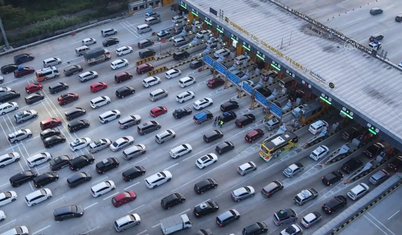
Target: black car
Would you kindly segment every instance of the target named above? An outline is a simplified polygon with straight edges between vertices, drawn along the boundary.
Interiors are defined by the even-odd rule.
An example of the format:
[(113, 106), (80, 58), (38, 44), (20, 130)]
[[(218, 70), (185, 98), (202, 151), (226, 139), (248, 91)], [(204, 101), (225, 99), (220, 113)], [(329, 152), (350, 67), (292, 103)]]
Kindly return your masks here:
[(4, 74), (12, 73), (16, 70), (18, 69), (18, 65), (14, 64), (7, 64), (9, 65), (5, 65), (1, 67), (1, 73)]
[(26, 104), (32, 104), (44, 99), (45, 98), (43, 94), (40, 92), (34, 92), (36, 93), (31, 93), (29, 96), (25, 97), (25, 100)]
[(103, 174), (112, 169), (119, 167), (119, 162), (117, 158), (113, 157), (109, 157), (96, 164), (96, 170), (99, 174)]
[(370, 42), (379, 41), (383, 39), (385, 37), (381, 34), (375, 34), (371, 36), (370, 36), (369, 40)]
[(336, 196), (326, 203), (325, 202), (322, 206), (322, 210), (327, 214), (331, 214), (336, 211), (346, 206), (347, 204), (347, 198), (341, 195), (338, 195)]
[(49, 86), (49, 91), (51, 94), (55, 94), (61, 91), (66, 90), (70, 87), (69, 86), (67, 83), (62, 82), (58, 82), (58, 83)]
[(151, 48), (147, 49), (146, 49), (142, 51), (139, 51), (139, 55), (141, 59), (142, 57), (142, 59), (154, 56), (156, 53), (154, 49), (149, 49)]
[(50, 128), (48, 129), (47, 129), (41, 132), (40, 135), (41, 139), (43, 140), (54, 135), (60, 135), (61, 133), (60, 129), (56, 128)]
[(86, 155), (81, 155), (73, 159), (69, 162), (70, 168), (72, 170), (77, 171), (83, 168), (84, 167), (94, 163), (95, 159), (93, 155), (92, 154), (88, 154)]
[(105, 39), (102, 44), (103, 44), (103, 46), (107, 47), (113, 45), (120, 43), (118, 42), (120, 41), (116, 38), (107, 38), (109, 39)]
[(234, 144), (232, 142), (228, 141), (225, 141), (219, 144), (215, 147), (215, 151), (220, 155), (225, 153), (229, 151), (234, 149)]
[(233, 110), (239, 108), (239, 105), (237, 101), (230, 101), (232, 100), (228, 101), (220, 105), (220, 110), (223, 112), (225, 112)]
[(78, 218), (84, 215), (84, 210), (82, 206), (80, 205), (70, 205), (72, 206), (67, 206), (55, 209), (53, 214), (54, 216), (54, 220), (57, 221), (62, 221), (65, 219)]
[(89, 127), (90, 125), (89, 121), (86, 119), (81, 119), (79, 120), (74, 120), (69, 123), (68, 124), (68, 128), (71, 133), (84, 129)]
[(56, 181), (59, 179), (59, 175), (57, 173), (53, 172), (47, 172), (42, 174), (41, 174), (37, 176), (33, 179), (34, 186), (37, 188), (40, 188), (48, 184)]
[(0, 93), (0, 103), (3, 103), (19, 97), (20, 97), (20, 93), (14, 90), (8, 90), (10, 91), (5, 91)]
[(203, 194), (203, 193), (208, 191), (212, 189), (214, 189), (218, 187), (218, 184), (216, 180), (212, 178), (208, 178), (208, 179), (203, 180), (199, 182), (194, 185), (194, 191), (198, 194)]
[(170, 209), (174, 206), (179, 204), (185, 202), (186, 199), (184, 195), (180, 193), (172, 193), (172, 194), (167, 196), (162, 199), (161, 200), (161, 206), (165, 209)]
[(43, 140), (44, 147), (46, 148), (50, 148), (58, 144), (63, 143), (66, 141), (66, 137), (64, 135), (60, 134), (61, 135), (54, 135)]
[(70, 76), (83, 71), (83, 67), (79, 65), (71, 65), (67, 67), (64, 70), (64, 72), (66, 76)]
[(192, 111), (192, 109), (188, 107), (184, 107), (186, 108), (179, 108), (175, 109), (175, 110), (172, 115), (173, 115), (174, 118), (179, 119), (180, 119), (185, 116), (190, 115), (191, 115)]
[(214, 141), (223, 137), (224, 135), (222, 131), (218, 130), (214, 130), (209, 132), (205, 134), (204, 134), (203, 138), (205, 142), (210, 143)]
[(145, 168), (142, 166), (135, 166), (131, 168), (130, 168), (122, 173), (122, 177), (126, 182), (129, 181), (130, 181), (140, 176), (145, 174), (146, 172)]
[(263, 222), (257, 222), (255, 223), (244, 228), (243, 227), (242, 234), (245, 235), (256, 235), (266, 233), (268, 232), (268, 226)]
[(181, 60), (186, 59), (191, 55), (186, 51), (181, 51), (173, 53), (173, 59), (176, 60)]
[(32, 180), (33, 179), (38, 175), (37, 173), (31, 170), (26, 170), (13, 176), (9, 178), (10, 183), (12, 186), (13, 187), (18, 187), (24, 183), (25, 183)]
[(371, 158), (376, 157), (382, 152), (384, 151), (385, 147), (382, 143), (378, 142), (376, 143), (375, 143), (370, 146), (365, 150), (363, 152), (365, 155)]
[(330, 186), (335, 183), (343, 179), (344, 175), (338, 170), (336, 170), (322, 177), (322, 181), (326, 186)]
[(356, 170), (363, 165), (363, 162), (358, 158), (351, 158), (350, 160), (343, 164), (342, 169), (344, 172), (348, 174)]
[(77, 173), (68, 178), (67, 181), (69, 187), (72, 188), (76, 187), (81, 184), (89, 181), (93, 178), (92, 177), (89, 173), (84, 172), (80, 172), (78, 173)]
[(200, 59), (198, 60), (197, 60), (190, 62), (189, 66), (191, 67), (189, 68), (195, 69), (199, 68), (203, 66), (203, 61), (204, 60)]
[(252, 114), (248, 114), (244, 115), (240, 117), (235, 120), (235, 123), (237, 127), (241, 127), (242, 128), (254, 122), (255, 120), (255, 116)]
[(14, 56), (14, 63), (18, 65), (26, 62), (31, 61), (35, 58), (34, 57), (32, 54), (22, 53), (24, 54), (21, 54)]
[[(52, 158), (49, 162), (49, 166), (52, 171), (56, 171), (68, 166), (71, 159), (68, 155), (63, 155), (55, 158)], [(47, 130), (49, 130), (48, 128)]]
[(230, 111), (226, 111), (228, 112), (223, 112), (223, 113), (220, 117), (219, 115), (220, 119), (221, 120), (225, 123), (235, 119), (238, 116), (234, 113), (236, 112)]
[(86, 114), (86, 110), (80, 107), (75, 107), (73, 108), (68, 110), (64, 113), (67, 120), (71, 120), (84, 115)]
[(208, 201), (203, 203), (202, 203), (194, 207), (193, 212), (195, 216), (199, 218), (200, 217), (204, 216), (217, 211), (219, 210), (219, 208), (218, 204), (214, 201)]
[(373, 8), (370, 10), (370, 14), (373, 15), (378, 15), (383, 13), (383, 10), (379, 8)]
[(126, 86), (122, 87), (118, 89), (117, 89), (115, 93), (118, 98), (123, 98), (131, 95), (135, 93), (135, 89), (133, 87), (129, 86)]

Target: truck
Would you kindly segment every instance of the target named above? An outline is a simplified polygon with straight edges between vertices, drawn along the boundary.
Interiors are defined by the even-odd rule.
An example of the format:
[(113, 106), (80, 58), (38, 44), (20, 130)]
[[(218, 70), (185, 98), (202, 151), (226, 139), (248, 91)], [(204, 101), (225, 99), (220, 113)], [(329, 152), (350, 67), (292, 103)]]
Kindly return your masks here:
[(206, 110), (201, 112), (200, 112), (196, 114), (193, 116), (193, 120), (198, 124), (202, 124), (202, 123), (211, 119), (214, 117), (212, 113), (210, 111)]
[(91, 49), (85, 52), (84, 57), (85, 61), (89, 64), (91, 65), (94, 64), (111, 59), (111, 54), (108, 50), (98, 47), (100, 48)]
[(168, 235), (168, 234), (172, 234), (181, 230), (190, 228), (192, 227), (192, 223), (186, 213), (181, 215), (175, 215), (164, 219), (160, 221), (161, 231), (162, 229), (163, 234)]

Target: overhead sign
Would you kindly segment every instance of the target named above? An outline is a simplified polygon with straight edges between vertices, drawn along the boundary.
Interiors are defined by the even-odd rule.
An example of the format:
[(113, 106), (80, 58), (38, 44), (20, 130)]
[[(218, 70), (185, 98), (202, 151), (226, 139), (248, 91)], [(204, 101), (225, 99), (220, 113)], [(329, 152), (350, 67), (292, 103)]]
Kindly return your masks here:
[(196, 16), (197, 18), (199, 16), (198, 11), (196, 9), (192, 9), (192, 14)]
[(216, 28), (218, 32), (223, 33), (224, 33), (224, 28), (221, 26), (217, 25)]
[(327, 104), (332, 105), (332, 99), (328, 96), (323, 93), (322, 93), (320, 97), (320, 99), (327, 103)]
[(238, 76), (234, 75), (231, 71), (228, 71), (227, 78), (233, 83), (237, 85), (239, 84), (239, 80), (240, 80)]
[(207, 55), (203, 55), (203, 59), (205, 63), (209, 65), (209, 66), (213, 68), (214, 66), (214, 60), (210, 57)]
[(246, 82), (242, 82), (241, 85), (243, 87), (241, 87), (245, 93), (246, 93), (250, 96), (251, 96), (253, 92), (253, 88)]
[(215, 62), (215, 69), (222, 74), (226, 76), (227, 68), (223, 65), (218, 62)]
[(244, 41), (242, 46), (244, 46), (242, 47), (249, 51), (251, 51), (251, 46), (247, 43), (245, 42)]
[(353, 119), (353, 117), (354, 113), (346, 108), (344, 107), (343, 106), (340, 112), (341, 116), (345, 117), (343, 116), (345, 116), (351, 119)]
[(267, 97), (265, 97), (260, 93), (257, 91), (255, 91), (255, 100), (263, 106), (265, 107), (263, 108), (267, 108), (268, 106), (268, 102), (266, 98)]
[(281, 66), (278, 62), (272, 61), (271, 63), (271, 67), (275, 68), (276, 70), (281, 71)]
[(259, 51), (257, 49), (256, 54), (256, 56), (262, 60), (265, 61), (265, 55)]
[(209, 25), (212, 26), (212, 22), (209, 18), (205, 17), (204, 21)]
[(377, 135), (380, 131), (380, 130), (371, 124), (369, 123), (367, 123), (367, 127), (370, 129), (368, 129), (372, 134)]
[(280, 120), (282, 116), (282, 109), (275, 104), (271, 102), (269, 108), (271, 113), (278, 117)]
[(285, 71), (285, 72), (289, 77), (294, 78), (296, 77), (295, 74), (288, 70)]

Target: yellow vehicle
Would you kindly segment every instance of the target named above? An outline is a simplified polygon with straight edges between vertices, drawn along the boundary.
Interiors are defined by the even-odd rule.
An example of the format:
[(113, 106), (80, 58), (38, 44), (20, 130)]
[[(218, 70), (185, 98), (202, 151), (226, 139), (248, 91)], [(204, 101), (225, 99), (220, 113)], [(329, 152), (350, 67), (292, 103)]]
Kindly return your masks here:
[(274, 158), (278, 157), (281, 154), (297, 146), (298, 140), (298, 136), (292, 132), (288, 131), (287, 132), (276, 134), (264, 140), (261, 144), (259, 154), (262, 159), (267, 162)]
[(324, 103), (319, 100), (315, 100), (311, 102), (308, 102), (310, 103), (300, 105), (296, 107), (292, 110), (292, 114), (297, 118), (304, 124), (308, 123), (312, 120), (316, 118), (328, 109), (329, 106), (325, 103)]

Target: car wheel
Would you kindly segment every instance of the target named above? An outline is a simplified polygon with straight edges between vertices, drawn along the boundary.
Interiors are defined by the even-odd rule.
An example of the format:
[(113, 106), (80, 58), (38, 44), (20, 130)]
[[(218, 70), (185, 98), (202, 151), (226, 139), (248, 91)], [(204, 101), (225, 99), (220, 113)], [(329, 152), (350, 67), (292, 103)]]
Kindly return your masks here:
[[(16, 201), (16, 198), (14, 198), (11, 200), (12, 202)], [(34, 204), (33, 203), (33, 205), (34, 205)]]
[(4, 165), (0, 165), (0, 168), (4, 168), (6, 166)]
[(167, 179), (167, 182), (170, 182), (171, 180), (171, 178)]
[[(37, 203), (33, 203), (32, 206), (35, 206), (36, 204)], [(12, 202), (14, 200), (13, 198)]]
[(251, 194), (250, 197), (252, 197), (256, 194)]
[(155, 185), (152, 187), (153, 189), (157, 187), (157, 185)]
[[(241, 199), (237, 199), (237, 200), (234, 201), (237, 202), (241, 201)], [(236, 217), (236, 219), (237, 219), (237, 218)]]
[(121, 98), (124, 98), (126, 96), (122, 95)]
[(47, 199), (51, 199), (52, 197), (53, 196), (48, 196)]
[(105, 124), (109, 122), (110, 121), (106, 120), (104, 122)]
[(110, 190), (115, 190), (117, 188), (114, 187)]
[(119, 116), (118, 114), (116, 118), (120, 118), (120, 114)]

